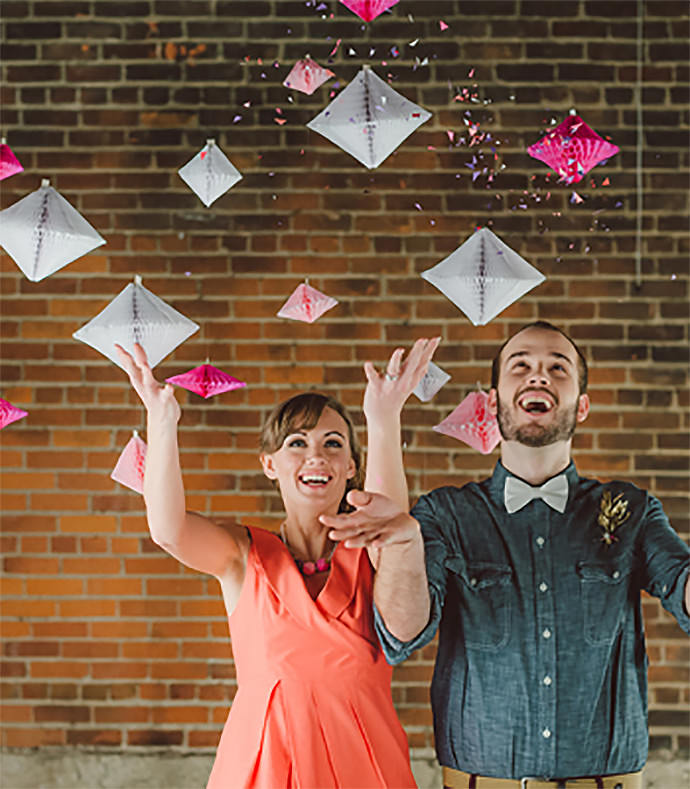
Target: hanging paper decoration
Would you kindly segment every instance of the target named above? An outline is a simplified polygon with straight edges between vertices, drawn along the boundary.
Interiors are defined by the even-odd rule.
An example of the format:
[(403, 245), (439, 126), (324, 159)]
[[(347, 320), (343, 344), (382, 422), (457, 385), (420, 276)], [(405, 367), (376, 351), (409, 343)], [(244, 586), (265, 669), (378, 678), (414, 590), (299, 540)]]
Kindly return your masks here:
[(323, 135), (370, 169), (378, 167), (410, 134), (431, 117), (431, 113), (410, 101), (394, 90), (383, 80), (377, 76), (369, 66), (364, 66), (348, 86), (318, 115), (307, 124), (309, 128)]
[(340, 0), (340, 2), (366, 22), (370, 22), (391, 7), (399, 2), (399, 0)]
[(15, 406), (8, 401), (0, 398), (0, 429), (14, 422), (27, 416), (28, 412), (21, 409)]
[(278, 317), (287, 318), (312, 323), (328, 310), (338, 304), (337, 300), (317, 290), (303, 282), (296, 288), (277, 314)]
[(0, 212), (0, 243), (30, 281), (39, 281), (106, 242), (94, 228), (50, 184), (48, 179), (43, 179), (41, 187), (37, 190)]
[(619, 152), (619, 147), (605, 140), (594, 131), (577, 115), (569, 115), (557, 126), (548, 132), (538, 141), (527, 148), (527, 154), (545, 163), (557, 172), (561, 180), (568, 184), (578, 183), (590, 169)]
[(118, 343), (132, 355), (134, 342), (138, 342), (145, 350), (149, 364), (152, 368), (186, 339), (198, 330), (199, 326), (163, 301), (141, 284), (141, 277), (136, 276), (134, 282), (129, 284), (96, 316), (71, 336), (91, 346), (122, 368), (114, 344)]
[(451, 376), (432, 361), (430, 361), (426, 372), (424, 376), (412, 392), (422, 401), (426, 402), (430, 401), (441, 388), (450, 380)]
[(214, 139), (208, 139), (205, 147), (198, 152), (190, 161), (178, 170), (178, 174), (207, 207), (233, 186), (237, 182), (242, 179), (242, 175), (235, 167), (216, 144)]
[(0, 180), (2, 180), (23, 171), (24, 168), (16, 157), (7, 143), (5, 138), (0, 139)]
[(240, 388), (245, 387), (246, 383), (232, 377), (221, 370), (207, 363), (182, 374), (167, 378), (166, 381), (189, 390), (205, 398), (218, 394)]
[(484, 325), (527, 292), (545, 280), (543, 275), (487, 228), (483, 228), (477, 231), (450, 255), (433, 267), (423, 272), (421, 276), (436, 287), (460, 309), (464, 312), (474, 325)]
[(146, 443), (138, 436), (138, 432), (134, 429), (133, 434), (118, 459), (110, 477), (114, 480), (138, 493), (143, 495), (143, 487), (145, 464), (147, 449)]
[(434, 431), (459, 439), (483, 454), (490, 454), (500, 441), (501, 437), (496, 417), (488, 409), (488, 394), (483, 391), (476, 391), (469, 394), (441, 423), (433, 427)]
[(310, 96), (318, 87), (336, 75), (331, 71), (321, 66), (308, 55), (303, 59), (297, 61), (287, 76), (283, 83), (284, 86), (304, 93)]

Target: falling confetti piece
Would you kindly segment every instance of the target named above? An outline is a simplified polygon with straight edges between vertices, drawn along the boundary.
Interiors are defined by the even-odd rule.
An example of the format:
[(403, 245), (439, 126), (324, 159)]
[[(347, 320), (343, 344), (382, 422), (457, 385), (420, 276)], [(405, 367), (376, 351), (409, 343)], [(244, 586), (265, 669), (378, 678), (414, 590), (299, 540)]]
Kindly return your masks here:
[(449, 24), (448, 26), (443, 20), (439, 20), (439, 26), (441, 31), (444, 31), (449, 28)]

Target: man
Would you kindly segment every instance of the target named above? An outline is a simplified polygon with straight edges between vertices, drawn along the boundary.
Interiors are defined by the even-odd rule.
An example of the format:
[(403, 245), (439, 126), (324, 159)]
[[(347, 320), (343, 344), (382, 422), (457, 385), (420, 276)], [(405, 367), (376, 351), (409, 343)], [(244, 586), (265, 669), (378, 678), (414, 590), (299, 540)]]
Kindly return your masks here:
[(418, 377), (414, 371), (430, 351), (418, 341), (404, 366), (400, 350), (392, 355), (384, 377), (367, 365), (368, 384), (364, 407), (370, 433), (366, 491), (349, 494), (356, 512), (323, 521), (333, 528), (332, 536), (350, 546), (373, 545), (382, 549), (374, 587), (378, 633), (389, 661), (396, 664), (430, 641), (440, 627), (438, 652), (431, 692), (437, 752), (447, 787), (623, 787), (639, 787), (648, 742), (646, 667), (640, 589), (648, 590), (690, 632), (689, 550), (671, 527), (657, 499), (627, 482), (604, 483), (579, 477), (571, 458), (572, 434), (589, 413), (586, 360), (573, 341), (553, 325), (540, 321), (522, 328), (505, 343), (494, 360), (489, 404), (499, 421), (502, 455), (491, 478), (459, 488), (446, 486), (421, 497), (409, 516), (404, 510), (407, 492), (399, 445), (399, 414)]

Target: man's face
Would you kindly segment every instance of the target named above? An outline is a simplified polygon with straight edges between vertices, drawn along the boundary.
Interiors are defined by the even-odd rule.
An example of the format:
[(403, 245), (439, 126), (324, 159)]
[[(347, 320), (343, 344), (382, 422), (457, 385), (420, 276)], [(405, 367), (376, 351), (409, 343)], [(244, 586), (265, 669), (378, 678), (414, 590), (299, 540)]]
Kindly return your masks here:
[(571, 343), (559, 332), (537, 328), (529, 328), (512, 337), (502, 351), (499, 366), (499, 381), (494, 406), (503, 440), (517, 442), (530, 447), (541, 447), (570, 439), (578, 422), (585, 421), (589, 408), (588, 395), (579, 395), (578, 368), (577, 353)]

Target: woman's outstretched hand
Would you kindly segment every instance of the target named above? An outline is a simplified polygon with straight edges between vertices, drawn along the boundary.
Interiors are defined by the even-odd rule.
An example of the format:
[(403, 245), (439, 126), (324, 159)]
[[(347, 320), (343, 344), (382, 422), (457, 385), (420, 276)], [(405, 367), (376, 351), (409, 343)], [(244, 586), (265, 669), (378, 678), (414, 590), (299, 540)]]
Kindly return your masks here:
[(149, 418), (159, 423), (170, 421), (177, 423), (181, 415), (181, 410), (174, 394), (174, 387), (170, 384), (161, 385), (154, 377), (143, 348), (140, 344), (135, 342), (133, 347), (134, 351), (133, 355), (129, 353), (116, 342), (115, 346), (121, 363), (125, 370), (134, 389), (137, 393), (145, 407)]
[(422, 338), (415, 342), (406, 359), (404, 359), (405, 348), (398, 348), (393, 352), (387, 365), (385, 373), (379, 374), (371, 362), (366, 362), (364, 368), (368, 383), (365, 391), (363, 407), (365, 415), (370, 423), (383, 421), (392, 416), (398, 416), (405, 402), (426, 373), (430, 361), (440, 341), (440, 336), (430, 339)]

